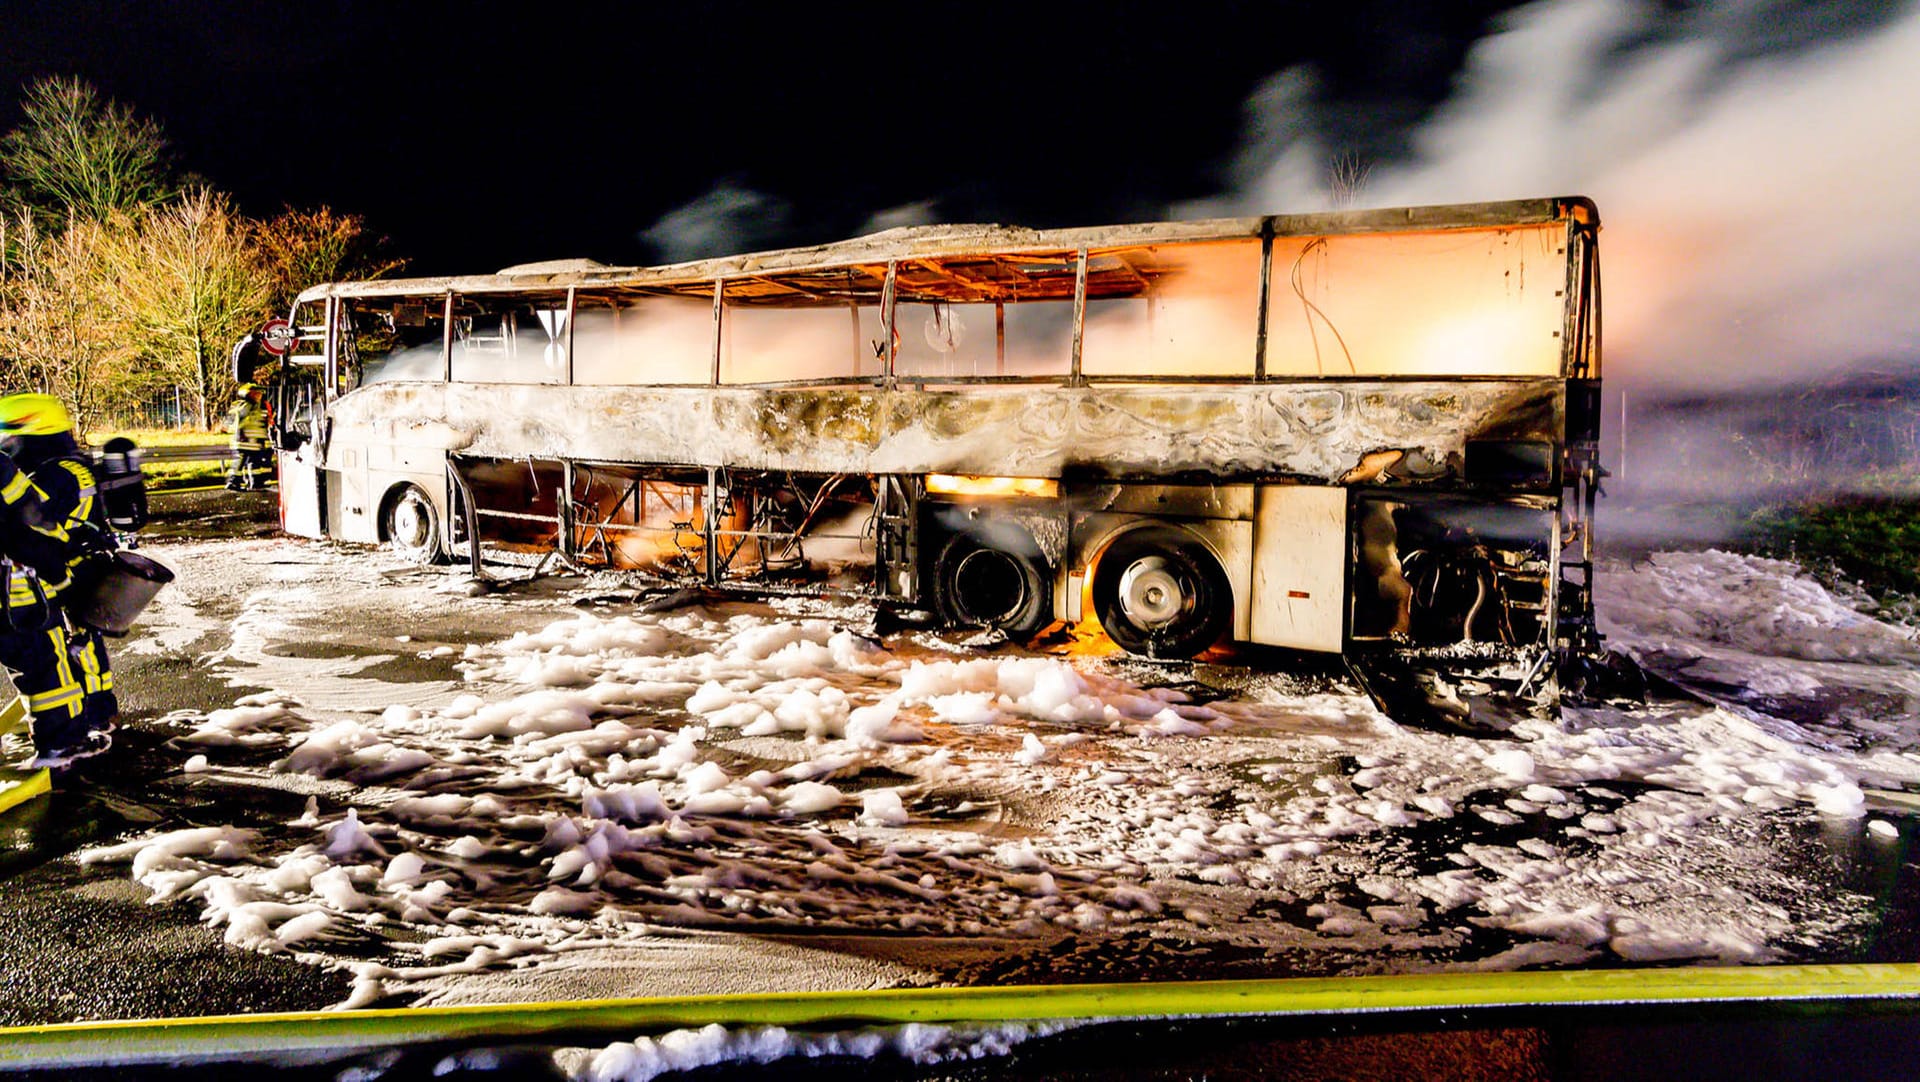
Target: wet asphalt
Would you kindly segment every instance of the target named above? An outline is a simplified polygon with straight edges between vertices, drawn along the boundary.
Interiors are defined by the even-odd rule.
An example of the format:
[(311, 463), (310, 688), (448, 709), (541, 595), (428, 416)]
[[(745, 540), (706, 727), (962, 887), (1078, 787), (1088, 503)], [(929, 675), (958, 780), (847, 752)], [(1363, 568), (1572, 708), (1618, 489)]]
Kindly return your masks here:
[[(300, 800), (282, 792), (222, 790), (218, 807), (210, 803), (211, 790), (187, 784), (180, 753), (166, 749), (157, 718), (177, 709), (210, 709), (229, 704), (239, 692), (204, 671), (192, 656), (120, 655), (114, 664), (123, 720), (109, 755), (75, 764), (55, 778), (53, 792), (0, 815), (0, 1025), (319, 1009), (345, 998), (348, 978), (283, 958), (228, 947), (220, 930), (199, 923), (200, 906), (187, 900), (148, 905), (149, 891), (125, 876), (124, 865), (109, 876), (81, 866), (75, 857), (86, 848), (113, 843), (134, 832), (284, 820), (300, 814)], [(265, 536), (275, 531), (275, 494), (216, 492), (154, 498), (153, 536)]]

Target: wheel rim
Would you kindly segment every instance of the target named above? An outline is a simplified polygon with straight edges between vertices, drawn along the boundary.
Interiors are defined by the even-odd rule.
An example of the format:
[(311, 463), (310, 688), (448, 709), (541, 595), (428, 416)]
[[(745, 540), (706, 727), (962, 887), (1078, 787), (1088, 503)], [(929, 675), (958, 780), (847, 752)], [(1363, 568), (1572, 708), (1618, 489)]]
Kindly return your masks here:
[(432, 525), (419, 498), (410, 494), (401, 498), (394, 508), (390, 531), (390, 539), (399, 548), (411, 550), (425, 548), (431, 537)]
[(1163, 628), (1180, 621), (1191, 609), (1194, 601), (1191, 586), (1172, 569), (1165, 558), (1157, 555), (1144, 557), (1131, 563), (1122, 574), (1117, 593), (1122, 613), (1137, 626), (1147, 630)]
[(995, 624), (1008, 620), (1020, 611), (1026, 601), (1026, 585), (1022, 569), (1014, 557), (994, 549), (981, 548), (970, 552), (959, 561), (952, 574), (952, 592), (954, 604), (968, 619), (988, 624)]

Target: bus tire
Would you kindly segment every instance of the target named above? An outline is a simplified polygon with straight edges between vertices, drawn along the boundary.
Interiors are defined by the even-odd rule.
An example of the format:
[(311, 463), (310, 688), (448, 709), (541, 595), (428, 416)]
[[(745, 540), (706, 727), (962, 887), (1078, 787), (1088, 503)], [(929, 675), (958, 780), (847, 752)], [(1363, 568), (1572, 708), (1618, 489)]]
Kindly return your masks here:
[(1192, 535), (1172, 528), (1145, 528), (1123, 535), (1112, 543), (1095, 568), (1093, 596), (1097, 617), (1110, 640), (1132, 654), (1161, 659), (1190, 659), (1218, 642), (1230, 628), (1233, 608), (1231, 586), (1214, 555)]
[(962, 626), (985, 626), (999, 629), (1018, 642), (1030, 638), (1053, 621), (1053, 606), (1049, 586), (1051, 577), (1038, 547), (1024, 531), (1010, 526), (1006, 536), (987, 538), (968, 533), (954, 534), (942, 548), (935, 564), (935, 590), (940, 615), (950, 624)]
[(416, 562), (425, 564), (437, 562), (444, 558), (441, 523), (430, 498), (416, 485), (410, 483), (401, 486), (390, 495), (382, 510), (380, 524), (382, 538), (391, 550)]

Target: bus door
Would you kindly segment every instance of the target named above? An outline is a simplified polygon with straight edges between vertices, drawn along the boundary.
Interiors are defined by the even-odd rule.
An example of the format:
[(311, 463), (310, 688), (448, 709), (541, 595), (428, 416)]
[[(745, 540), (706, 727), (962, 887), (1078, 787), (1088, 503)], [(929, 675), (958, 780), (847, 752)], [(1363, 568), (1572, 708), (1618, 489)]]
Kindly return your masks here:
[(291, 351), (277, 365), (273, 388), (272, 436), (277, 453), (281, 529), (289, 534), (313, 538), (325, 537), (325, 496), (322, 462), (325, 439), (322, 424), (327, 338), (327, 300), (313, 300), (297, 304), (290, 318), (297, 335)]

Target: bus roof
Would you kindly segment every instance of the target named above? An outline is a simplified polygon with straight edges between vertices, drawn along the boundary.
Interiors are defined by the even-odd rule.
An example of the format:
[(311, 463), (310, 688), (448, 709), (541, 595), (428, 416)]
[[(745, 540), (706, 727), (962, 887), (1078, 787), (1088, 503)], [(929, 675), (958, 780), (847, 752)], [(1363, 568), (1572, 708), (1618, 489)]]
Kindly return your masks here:
[(1105, 248), (1241, 238), (1490, 229), (1541, 224), (1570, 219), (1598, 226), (1598, 211), (1587, 197), (1569, 196), (1525, 200), (1131, 224), (1045, 230), (993, 224), (932, 225), (903, 227), (829, 244), (747, 253), (652, 267), (613, 267), (582, 259), (565, 259), (519, 265), (486, 275), (382, 279), (316, 285), (300, 293), (299, 302), (330, 296), (369, 297), (446, 293), (503, 293), (591, 286), (664, 287), (776, 272), (806, 271), (900, 260), (989, 253), (1063, 253), (1085, 248)]

